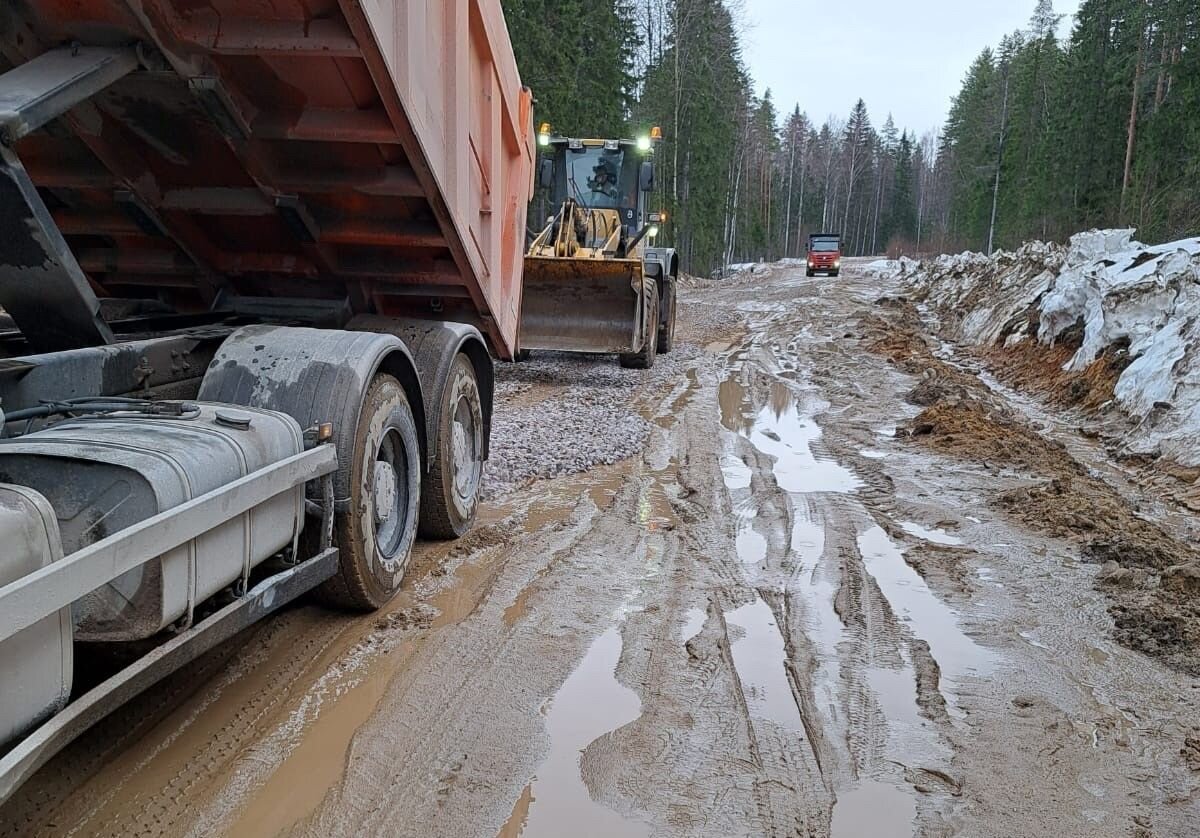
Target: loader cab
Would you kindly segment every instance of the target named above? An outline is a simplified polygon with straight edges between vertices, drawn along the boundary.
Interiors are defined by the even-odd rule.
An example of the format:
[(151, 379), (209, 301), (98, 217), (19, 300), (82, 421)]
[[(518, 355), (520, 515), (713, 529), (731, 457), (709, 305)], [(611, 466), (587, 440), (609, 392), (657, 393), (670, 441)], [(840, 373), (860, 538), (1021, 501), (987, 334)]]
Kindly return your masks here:
[(653, 188), (653, 165), (654, 142), (626, 140), (576, 139), (541, 133), (538, 140), (543, 153), (538, 185), (548, 207), (560, 207), (567, 199), (573, 199), (586, 210), (612, 212), (618, 216), (627, 237), (632, 238), (648, 223), (650, 194)]

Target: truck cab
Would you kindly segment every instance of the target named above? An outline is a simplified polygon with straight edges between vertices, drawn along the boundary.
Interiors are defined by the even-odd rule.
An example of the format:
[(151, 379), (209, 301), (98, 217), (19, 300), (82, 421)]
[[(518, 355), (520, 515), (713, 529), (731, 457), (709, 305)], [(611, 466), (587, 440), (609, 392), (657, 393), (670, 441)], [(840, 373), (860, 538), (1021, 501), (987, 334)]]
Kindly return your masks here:
[(813, 277), (818, 273), (823, 273), (830, 276), (836, 277), (840, 275), (842, 253), (839, 234), (826, 233), (810, 234), (807, 250), (807, 277)]

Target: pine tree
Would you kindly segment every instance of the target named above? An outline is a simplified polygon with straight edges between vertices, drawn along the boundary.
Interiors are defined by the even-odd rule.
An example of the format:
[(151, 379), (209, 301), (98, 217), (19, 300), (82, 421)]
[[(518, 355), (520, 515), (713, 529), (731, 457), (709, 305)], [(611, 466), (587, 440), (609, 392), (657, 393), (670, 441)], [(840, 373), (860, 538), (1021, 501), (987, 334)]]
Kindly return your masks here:
[(915, 246), (917, 235), (917, 206), (915, 196), (914, 151), (913, 143), (906, 131), (901, 134), (896, 153), (894, 189), (891, 198), (890, 208), (889, 239), (896, 237), (906, 245), (911, 243)]

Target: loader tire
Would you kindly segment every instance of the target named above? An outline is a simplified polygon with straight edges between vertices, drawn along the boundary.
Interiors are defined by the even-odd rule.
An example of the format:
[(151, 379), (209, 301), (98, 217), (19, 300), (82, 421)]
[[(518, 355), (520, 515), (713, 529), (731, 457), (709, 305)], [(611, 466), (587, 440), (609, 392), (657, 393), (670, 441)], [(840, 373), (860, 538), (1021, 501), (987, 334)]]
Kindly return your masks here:
[(355, 433), (350, 471), (348, 508), (337, 516), (335, 534), (339, 552), (339, 570), (317, 593), (328, 604), (352, 610), (371, 611), (382, 607), (398, 593), (417, 532), (421, 486), (421, 461), (416, 422), (403, 387), (393, 375), (377, 374), (367, 389)]
[(657, 352), (661, 355), (669, 354), (673, 349), (676, 325), (677, 299), (677, 287), (673, 281), (667, 284), (667, 300), (661, 301), (667, 312), (667, 322), (659, 330)]
[(657, 314), (659, 309), (657, 283), (647, 283), (648, 293), (645, 309), (645, 317), (648, 333), (642, 350), (638, 353), (624, 354), (620, 355), (620, 363), (622, 367), (633, 369), (651, 369), (656, 361), (659, 335), (658, 320)]
[(484, 466), (484, 426), (482, 402), (474, 368), (467, 356), (460, 353), (455, 357), (442, 396), (439, 425), (430, 466), (423, 483), (419, 534), (426, 539), (450, 540), (460, 538), (469, 530), (476, 516)]

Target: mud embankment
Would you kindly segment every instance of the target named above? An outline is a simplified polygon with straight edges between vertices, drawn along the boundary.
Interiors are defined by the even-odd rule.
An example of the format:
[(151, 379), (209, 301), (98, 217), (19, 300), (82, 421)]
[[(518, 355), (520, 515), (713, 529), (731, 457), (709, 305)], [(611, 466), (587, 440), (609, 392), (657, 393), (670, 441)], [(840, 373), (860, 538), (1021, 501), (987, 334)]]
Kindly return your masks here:
[(1095, 584), (1109, 597), (1115, 638), (1124, 645), (1153, 656), (1188, 674), (1200, 674), (1200, 550), (1176, 533), (1140, 515), (1135, 505), (1061, 443), (1047, 436), (973, 375), (939, 354), (936, 342), (924, 336), (920, 315), (913, 303), (901, 297), (879, 300), (879, 313), (865, 323), (872, 351), (885, 356), (904, 372), (921, 378), (907, 396), (907, 401), (924, 409), (896, 434), (946, 455), (976, 461), (996, 470), (1013, 470), (1029, 478), (1029, 485), (997, 494), (992, 503), (1008, 515), (1045, 534), (1077, 542), (1082, 560), (1101, 565)]

